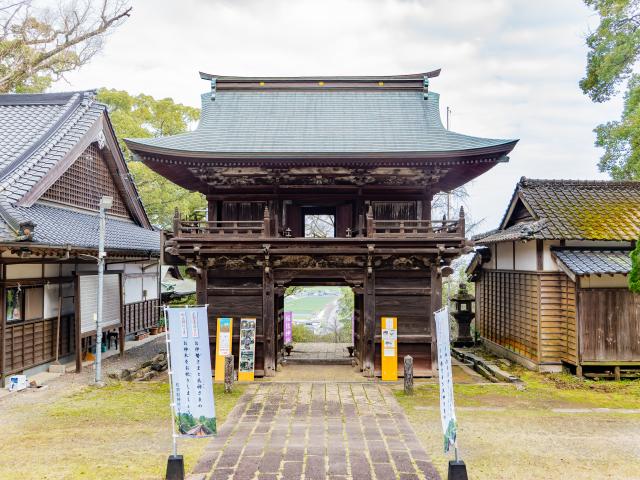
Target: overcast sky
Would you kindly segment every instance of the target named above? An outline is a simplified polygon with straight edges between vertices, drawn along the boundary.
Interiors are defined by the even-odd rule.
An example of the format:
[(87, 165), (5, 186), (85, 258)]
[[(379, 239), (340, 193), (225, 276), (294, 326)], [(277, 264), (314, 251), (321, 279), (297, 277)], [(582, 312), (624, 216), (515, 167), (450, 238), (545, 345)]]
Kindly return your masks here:
[(132, 0), (132, 17), (108, 38), (105, 49), (90, 64), (56, 85), (56, 90), (107, 87), (171, 98), (182, 103), (199, 106), (199, 94), (209, 87), (198, 77), (198, 71), (227, 75), (339, 75), (404, 74), (442, 68), (442, 74), (431, 82), (431, 89), (440, 93), (442, 111), (450, 105), (452, 131), (495, 138), (520, 138), (508, 164), (499, 165), (468, 185), (470, 214), (476, 219), (485, 218), (478, 231), (496, 228), (518, 179), (523, 176), (534, 178), (607, 178), (596, 169), (600, 151), (593, 146), (595, 125), (619, 117), (620, 101), (604, 105), (593, 104), (580, 91), (577, 84), (584, 71), (586, 60), (585, 35), (597, 25), (597, 17), (578, 0), (190, 0)]

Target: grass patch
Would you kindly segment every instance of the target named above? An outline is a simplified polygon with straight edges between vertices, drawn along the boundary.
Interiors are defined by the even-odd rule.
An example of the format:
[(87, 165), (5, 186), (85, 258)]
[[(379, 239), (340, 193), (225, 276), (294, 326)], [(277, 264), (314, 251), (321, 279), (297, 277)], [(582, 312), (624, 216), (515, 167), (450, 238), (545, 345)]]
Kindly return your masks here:
[[(455, 400), (459, 425), (459, 445), (461, 454), (468, 466), (470, 477), (478, 480), (511, 478), (526, 479), (550, 478), (565, 479), (636, 478), (640, 467), (640, 460), (635, 453), (636, 446), (640, 440), (639, 415), (631, 414), (595, 412), (575, 413), (556, 411), (552, 409), (616, 408), (621, 409), (640, 409), (640, 381), (607, 382), (584, 380), (565, 374), (542, 374), (516, 368), (514, 372), (525, 382), (526, 388), (521, 391), (510, 385), (496, 384), (454, 385)], [(396, 398), (405, 410), (413, 426), (440, 473), (446, 477), (447, 463), (451, 456), (443, 453), (439, 408), (438, 384), (423, 384), (416, 387), (414, 396), (405, 396), (402, 390), (395, 390)]]
[[(169, 407), (169, 387), (167, 382), (117, 382), (100, 389), (86, 387), (75, 393), (59, 398), (51, 404), (41, 403), (21, 406), (2, 413), (3, 437), (0, 447), (0, 478), (47, 479), (91, 478), (110, 479), (162, 479), (171, 445), (171, 429)], [(218, 425), (222, 423), (244, 390), (243, 385), (236, 385), (233, 394), (223, 394), (223, 385), (214, 385)], [(200, 439), (179, 439), (179, 450), (185, 457), (187, 471), (193, 467), (207, 441)]]

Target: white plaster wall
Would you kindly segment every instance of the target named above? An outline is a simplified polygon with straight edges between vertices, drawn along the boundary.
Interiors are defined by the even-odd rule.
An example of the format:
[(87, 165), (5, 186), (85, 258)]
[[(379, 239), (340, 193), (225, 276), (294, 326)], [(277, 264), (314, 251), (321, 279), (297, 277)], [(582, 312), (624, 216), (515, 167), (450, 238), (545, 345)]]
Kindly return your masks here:
[(54, 263), (56, 264), (45, 264), (44, 269), (44, 276), (49, 278), (52, 277), (57, 277), (59, 276), (60, 268), (60, 264)]
[(543, 271), (558, 271), (560, 270), (556, 263), (555, 259), (552, 257), (551, 250), (551, 246), (560, 246), (560, 241), (551, 241), (545, 240), (543, 243)]
[(580, 277), (580, 288), (628, 288), (628, 277), (624, 275), (604, 275), (599, 277), (594, 275)]
[(18, 279), (41, 278), (42, 276), (42, 264), (12, 264), (6, 266), (7, 279)]
[(514, 248), (513, 242), (500, 242), (496, 244), (497, 251), (496, 260), (496, 268), (499, 269), (514, 270), (513, 258)]
[(526, 242), (515, 242), (515, 270), (533, 271), (537, 271), (537, 258), (536, 241), (528, 241)]

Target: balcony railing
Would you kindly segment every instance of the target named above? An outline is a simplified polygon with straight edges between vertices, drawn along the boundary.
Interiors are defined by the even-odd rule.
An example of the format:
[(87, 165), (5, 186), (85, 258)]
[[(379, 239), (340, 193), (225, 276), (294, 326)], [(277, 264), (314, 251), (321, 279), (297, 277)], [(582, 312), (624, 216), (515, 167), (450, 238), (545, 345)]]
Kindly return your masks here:
[[(367, 214), (364, 228), (347, 229), (343, 236), (339, 231), (338, 237), (392, 238), (397, 239), (441, 239), (464, 238), (465, 234), (465, 223), (464, 212), (461, 207), (459, 219), (455, 220), (444, 219), (440, 220), (375, 220), (371, 208)], [(248, 221), (209, 221), (205, 220), (191, 221), (182, 220), (177, 210), (173, 220), (173, 227), (174, 237), (198, 239), (221, 239), (226, 237), (235, 239), (258, 238), (272, 238), (271, 219), (269, 210), (265, 208), (264, 220)], [(290, 229), (286, 228), (282, 230), (287, 232), (283, 237), (290, 237)], [(277, 227), (273, 236), (282, 236)]]

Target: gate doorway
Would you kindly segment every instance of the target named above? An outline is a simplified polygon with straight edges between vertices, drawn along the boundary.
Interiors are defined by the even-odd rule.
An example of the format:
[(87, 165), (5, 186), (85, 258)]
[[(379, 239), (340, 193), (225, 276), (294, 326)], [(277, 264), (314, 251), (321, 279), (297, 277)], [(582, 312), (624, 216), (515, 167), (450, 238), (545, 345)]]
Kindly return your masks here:
[(353, 365), (357, 355), (355, 344), (357, 324), (356, 297), (352, 288), (344, 286), (319, 286), (289, 286), (285, 290), (278, 313), (278, 331), (279, 349), (278, 360), (287, 365)]

